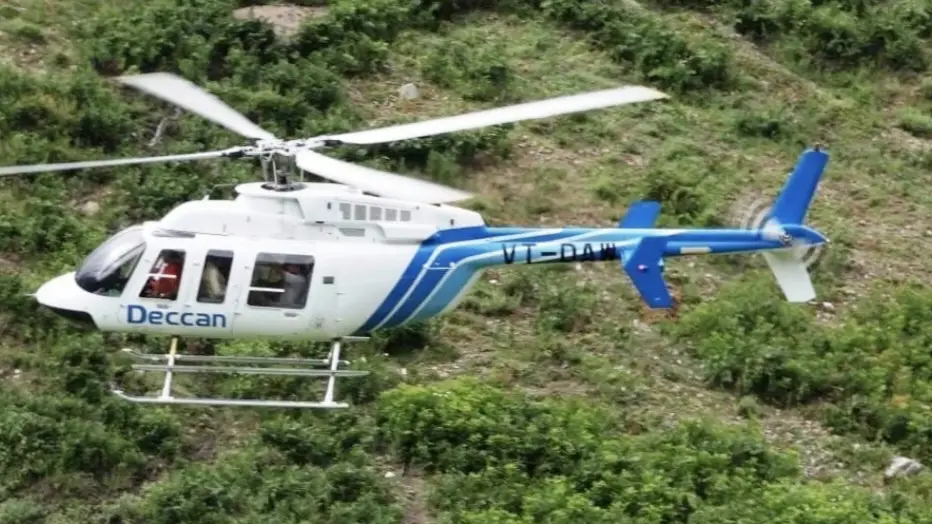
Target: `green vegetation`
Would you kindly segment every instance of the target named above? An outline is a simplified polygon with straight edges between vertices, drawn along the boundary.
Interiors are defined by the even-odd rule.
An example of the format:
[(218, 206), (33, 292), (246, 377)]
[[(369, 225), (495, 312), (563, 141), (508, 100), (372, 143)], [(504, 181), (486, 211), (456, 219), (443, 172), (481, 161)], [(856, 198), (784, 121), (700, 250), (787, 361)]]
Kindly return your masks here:
[[(131, 375), (112, 351), (125, 345), (160, 352), (166, 339), (88, 333), (37, 308), (27, 294), (47, 278), (71, 269), (115, 228), (158, 217), (185, 199), (199, 198), (216, 185), (254, 179), (257, 168), (247, 162), (161, 165), (4, 179), (0, 194), (0, 522), (173, 523), (249, 522), (392, 523), (881, 523), (929, 520), (930, 481), (923, 475), (884, 486), (881, 470), (894, 452), (930, 461), (932, 384), (932, 291), (923, 281), (932, 268), (927, 174), (932, 167), (932, 3), (922, 0), (807, 1), (361, 0), (300, 1), (307, 18), (291, 34), (232, 12), (256, 1), (198, 0), (51, 1), (15, 0), (0, 7), (0, 165), (184, 152), (237, 144), (228, 131), (190, 115), (170, 119), (161, 141), (151, 142), (157, 124), (174, 109), (105, 80), (123, 72), (173, 71), (205, 86), (272, 132), (294, 137), (345, 131), (627, 83), (649, 84), (673, 95), (667, 102), (337, 153), (348, 159), (419, 174), (482, 192), (473, 204), (493, 223), (609, 225), (637, 198), (663, 201), (662, 225), (730, 225), (750, 198), (772, 198), (805, 145), (824, 140), (833, 156), (809, 219), (832, 239), (815, 272), (821, 305), (788, 305), (756, 256), (669, 260), (668, 276), (683, 304), (675, 318), (645, 310), (616, 265), (491, 271), (455, 313), (424, 325), (395, 330), (348, 351), (374, 374), (339, 391), (357, 407), (337, 413), (146, 408), (116, 400), (107, 389), (116, 377), (148, 390), (157, 384)], [(314, 385), (280, 379), (214, 378), (180, 383), (189, 393), (294, 398), (315, 394)], [(222, 354), (313, 355), (325, 349), (301, 344), (190, 341)], [(420, 87), (419, 100), (398, 100), (395, 90), (408, 81)]]

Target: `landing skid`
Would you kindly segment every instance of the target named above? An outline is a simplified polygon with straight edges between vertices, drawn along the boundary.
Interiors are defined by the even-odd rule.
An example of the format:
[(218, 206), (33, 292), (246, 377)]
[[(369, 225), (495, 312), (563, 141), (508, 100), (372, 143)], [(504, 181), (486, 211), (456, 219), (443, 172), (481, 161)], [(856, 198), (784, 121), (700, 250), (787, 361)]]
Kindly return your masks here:
[[(340, 365), (347, 365), (348, 361), (340, 360), (341, 342), (364, 341), (366, 337), (345, 337), (333, 342), (327, 359), (316, 359), (263, 357), (210, 356), (177, 354), (178, 337), (173, 337), (168, 354), (147, 354), (126, 347), (122, 351), (138, 360), (166, 364), (133, 364), (132, 369), (141, 372), (165, 372), (161, 394), (157, 396), (138, 396), (128, 395), (118, 388), (111, 389), (113, 393), (122, 399), (136, 403), (244, 407), (296, 408), (301, 409), (326, 409), (349, 408), (348, 403), (334, 401), (337, 377), (358, 377), (368, 375), (368, 371), (338, 369)], [(174, 373), (211, 373), (248, 374), (269, 376), (316, 377), (329, 377), (323, 401), (281, 401), (277, 400), (174, 397), (171, 391)], [(261, 364), (272, 365), (291, 365), (297, 367), (254, 367)], [(208, 365), (176, 365), (180, 362)], [(210, 364), (234, 364), (227, 366), (215, 366)]]

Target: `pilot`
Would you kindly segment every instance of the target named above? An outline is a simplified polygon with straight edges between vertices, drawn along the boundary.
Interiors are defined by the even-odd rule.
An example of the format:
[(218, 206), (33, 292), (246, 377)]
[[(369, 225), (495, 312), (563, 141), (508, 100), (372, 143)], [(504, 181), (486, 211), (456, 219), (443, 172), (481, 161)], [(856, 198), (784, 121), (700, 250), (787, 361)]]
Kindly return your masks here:
[(177, 252), (169, 250), (163, 258), (161, 263), (157, 271), (158, 274), (152, 278), (151, 285), (151, 291), (154, 298), (165, 298), (173, 300), (177, 297), (183, 263), (183, 257)]

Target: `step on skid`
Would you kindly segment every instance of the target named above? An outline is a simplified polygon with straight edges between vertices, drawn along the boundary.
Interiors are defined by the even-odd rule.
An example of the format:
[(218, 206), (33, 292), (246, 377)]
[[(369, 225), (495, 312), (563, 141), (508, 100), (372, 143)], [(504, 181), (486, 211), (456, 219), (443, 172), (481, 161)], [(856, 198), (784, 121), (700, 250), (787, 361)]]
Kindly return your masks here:
[[(121, 389), (114, 387), (111, 391), (122, 399), (137, 403), (213, 406), (226, 407), (256, 407), (314, 409), (331, 409), (348, 408), (350, 404), (334, 400), (337, 379), (341, 377), (359, 377), (368, 375), (370, 371), (338, 369), (342, 365), (349, 365), (348, 361), (340, 360), (342, 342), (368, 341), (368, 337), (345, 337), (331, 342), (331, 349), (326, 359), (241, 356), (223, 356), (177, 354), (178, 338), (173, 336), (168, 354), (154, 354), (144, 353), (128, 348), (123, 348), (123, 352), (140, 361), (154, 362), (158, 364), (133, 364), (132, 369), (139, 372), (161, 372), (165, 374), (161, 392), (158, 396), (140, 396), (128, 395)], [(212, 373), (245, 374), (268, 376), (313, 377), (328, 377), (327, 385), (322, 401), (288, 401), (284, 400), (177, 397), (172, 395), (174, 373)], [(289, 365), (294, 367), (259, 367), (262, 365)], [(210, 364), (232, 364), (220, 366)]]

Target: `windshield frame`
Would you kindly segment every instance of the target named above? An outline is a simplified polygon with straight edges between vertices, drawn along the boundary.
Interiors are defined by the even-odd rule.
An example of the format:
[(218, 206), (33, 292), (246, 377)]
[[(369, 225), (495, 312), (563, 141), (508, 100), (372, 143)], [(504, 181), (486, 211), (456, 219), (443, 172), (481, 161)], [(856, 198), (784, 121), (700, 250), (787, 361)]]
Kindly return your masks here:
[[(145, 251), (146, 245), (143, 225), (137, 224), (126, 228), (111, 236), (87, 256), (75, 272), (75, 279), (79, 287), (90, 293), (108, 295), (115, 291), (120, 295), (125, 286), (142, 257)], [(113, 281), (114, 274), (126, 268), (127, 264), (131, 265), (122, 280)]]

